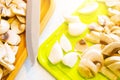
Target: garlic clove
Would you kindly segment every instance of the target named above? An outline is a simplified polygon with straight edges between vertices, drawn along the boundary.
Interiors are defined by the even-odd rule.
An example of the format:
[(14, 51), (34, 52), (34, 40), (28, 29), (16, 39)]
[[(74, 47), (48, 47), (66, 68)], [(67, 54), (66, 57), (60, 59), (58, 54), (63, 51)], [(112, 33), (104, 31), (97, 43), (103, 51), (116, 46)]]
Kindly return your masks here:
[(75, 52), (70, 52), (68, 53), (64, 56), (62, 60), (63, 64), (64, 64), (69, 67), (71, 68), (74, 67), (74, 66), (78, 59), (78, 55), (77, 54), (79, 53)]
[(72, 50), (72, 46), (68, 38), (63, 34), (61, 38), (60, 39), (60, 44), (62, 48), (65, 52), (69, 52), (68, 51)]
[(63, 52), (61, 47), (59, 43), (58, 44), (58, 40), (53, 46), (50, 53), (48, 57), (49, 61), (53, 64), (56, 64), (62, 60), (63, 56)]
[(88, 14), (94, 12), (98, 7), (99, 6), (97, 2), (90, 2), (86, 4), (83, 8), (78, 11), (79, 13), (84, 14)]
[(69, 23), (80, 22), (80, 20), (78, 16), (65, 15), (64, 17), (65, 21)]
[(84, 32), (86, 28), (86, 25), (82, 23), (69, 23), (68, 27), (68, 31), (71, 36), (78, 36)]

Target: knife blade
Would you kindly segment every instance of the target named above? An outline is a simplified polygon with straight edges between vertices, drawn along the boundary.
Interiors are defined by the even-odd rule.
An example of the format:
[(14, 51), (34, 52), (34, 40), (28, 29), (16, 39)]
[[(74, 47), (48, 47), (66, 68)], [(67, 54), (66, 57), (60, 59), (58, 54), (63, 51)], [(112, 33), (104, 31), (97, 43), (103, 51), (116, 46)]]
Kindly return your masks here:
[(30, 59), (31, 63), (31, 65), (34, 65), (38, 51), (38, 45), (39, 35), (40, 31), (39, 33), (40, 28), (39, 30), (40, 26), (40, 0), (27, 0), (27, 6), (26, 21), (26, 43), (28, 54), (28, 58)]

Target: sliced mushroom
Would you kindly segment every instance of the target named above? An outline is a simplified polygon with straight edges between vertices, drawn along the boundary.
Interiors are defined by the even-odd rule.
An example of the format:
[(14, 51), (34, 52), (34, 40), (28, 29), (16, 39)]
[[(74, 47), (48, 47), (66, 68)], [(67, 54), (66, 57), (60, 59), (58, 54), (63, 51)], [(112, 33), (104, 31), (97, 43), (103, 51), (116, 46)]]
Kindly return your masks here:
[(65, 52), (67, 52), (72, 50), (72, 46), (68, 38), (63, 34), (60, 39), (60, 44), (62, 48)]
[(10, 27), (10, 23), (9, 25), (8, 21), (1, 19), (0, 26), (0, 34), (6, 33), (9, 29)]
[(110, 18), (112, 22), (113, 22), (117, 25), (120, 25), (120, 17), (119, 19), (120, 15), (119, 13), (119, 15), (115, 15)]
[(8, 6), (12, 1), (13, 0), (5, 0), (6, 6)]
[(83, 52), (86, 48), (87, 50), (88, 46), (85, 40), (83, 39), (82, 39), (78, 41), (75, 46), (75, 50), (78, 51)]
[(18, 16), (16, 16), (17, 18), (20, 22), (25, 24), (26, 22), (26, 18), (23, 16), (16, 15)]
[(68, 27), (68, 31), (71, 36), (78, 36), (84, 32), (86, 28), (87, 28), (85, 24), (78, 22), (80, 23), (69, 23)]
[(5, 61), (10, 64), (13, 64), (15, 61), (15, 54), (11, 48), (6, 42), (4, 45), (6, 50), (6, 54), (4, 58), (4, 62)]
[(80, 75), (86, 78), (90, 78), (95, 76), (91, 73), (90, 69), (83, 64), (80, 63), (78, 68)]
[(105, 29), (103, 27), (94, 22), (94, 23), (89, 24), (88, 27), (91, 31), (96, 31), (101, 32)]
[(17, 8), (22, 8), (26, 10), (26, 5), (25, 1), (21, 0), (14, 0), (11, 2), (17, 5)]
[(118, 15), (120, 14), (120, 11), (112, 8), (108, 8), (108, 12), (109, 16)]
[(100, 42), (103, 43), (108, 44), (114, 41), (113, 40), (111, 37), (112, 36), (107, 35), (109, 34), (101, 33), (100, 38)]
[(0, 59), (2, 59), (6, 54), (6, 50), (4, 45), (2, 44), (0, 44)]
[(26, 10), (22, 8), (16, 8), (18, 7), (14, 5), (14, 6), (11, 7), (12, 12), (17, 15), (25, 16), (26, 14)]
[(6, 41), (8, 43), (12, 45), (18, 45), (20, 43), (21, 39), (19, 35), (16, 34), (18, 33), (14, 32), (16, 31), (10, 30), (6, 33), (8, 33), (8, 37)]
[(119, 36), (120, 38), (120, 30), (116, 30), (112, 31), (112, 33)]
[(2, 79), (3, 73), (3, 71), (0, 67), (0, 79)]
[(7, 8), (3, 8), (2, 11), (2, 16), (5, 17), (14, 17), (16, 15), (10, 10), (12, 9)]
[(77, 54), (79, 53), (75, 52), (70, 52), (68, 53), (64, 56), (62, 60), (63, 64), (64, 64), (69, 67), (71, 68), (74, 67), (74, 66), (76, 63), (78, 59), (78, 55)]
[(107, 58), (106, 58), (104, 62), (107, 67), (109, 65), (116, 62), (120, 62), (120, 56), (112, 56)]
[(98, 70), (100, 70), (100, 69), (103, 65), (103, 57), (100, 51), (95, 49), (88, 49), (90, 50), (86, 50), (83, 54), (82, 58), (86, 58), (90, 60), (97, 66)]
[(114, 63), (113, 63), (107, 66), (113, 73), (119, 77), (120, 77), (120, 62), (116, 62)]
[(59, 62), (63, 59), (63, 52), (61, 47), (59, 43), (57, 41), (53, 46), (48, 57), (49, 61), (53, 64), (57, 64)]
[(120, 37), (114, 34), (110, 33), (111, 34), (107, 34), (113, 39), (114, 43), (115, 41), (119, 42), (120, 41)]
[(114, 73), (110, 71), (107, 67), (103, 66), (100, 71), (100, 72), (111, 80), (117, 80), (118, 78)]
[(110, 43), (103, 48), (102, 53), (103, 54), (108, 56), (112, 55), (112, 51), (116, 50), (115, 49), (119, 50), (120, 48), (120, 42), (113, 42), (111, 43)]
[(88, 41), (89, 41), (93, 43), (100, 43), (100, 33), (99, 32), (91, 31), (89, 35), (88, 33), (85, 37), (85, 40)]
[(11, 30), (13, 30), (18, 34), (20, 34), (25, 31), (25, 24), (21, 24), (16, 18), (11, 24)]
[(10, 71), (14, 70), (15, 68), (15, 66), (4, 61), (5, 60), (0, 59), (0, 64), (6, 68)]
[[(81, 60), (78, 68), (80, 73), (83, 77), (89, 78), (93, 77), (97, 74), (98, 70), (97, 66), (90, 60), (85, 58), (82, 58)], [(83, 66), (84, 66), (84, 67), (83, 68)]]

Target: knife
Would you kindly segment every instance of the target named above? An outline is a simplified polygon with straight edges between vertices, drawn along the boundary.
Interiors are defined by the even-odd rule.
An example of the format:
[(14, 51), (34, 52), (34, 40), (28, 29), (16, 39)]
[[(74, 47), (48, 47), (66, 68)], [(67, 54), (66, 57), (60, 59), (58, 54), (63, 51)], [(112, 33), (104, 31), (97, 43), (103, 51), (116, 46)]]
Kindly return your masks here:
[(27, 6), (26, 21), (26, 43), (28, 55), (28, 59), (30, 59), (31, 65), (31, 66), (34, 65), (38, 51), (38, 45), (39, 47), (38, 43), (39, 37), (40, 30), (39, 32), (40, 28), (39, 30), (40, 26), (40, 0), (27, 0)]

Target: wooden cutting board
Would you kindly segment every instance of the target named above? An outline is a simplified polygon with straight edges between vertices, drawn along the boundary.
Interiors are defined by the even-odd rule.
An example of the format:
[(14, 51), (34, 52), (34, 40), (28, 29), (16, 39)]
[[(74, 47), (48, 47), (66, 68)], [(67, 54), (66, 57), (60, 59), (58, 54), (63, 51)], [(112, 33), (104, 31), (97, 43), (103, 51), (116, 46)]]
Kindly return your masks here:
[(41, 34), (45, 27), (48, 21), (52, 15), (53, 12), (55, 7), (54, 2), (54, 0), (41, 0), (41, 5), (40, 18), (40, 34)]

